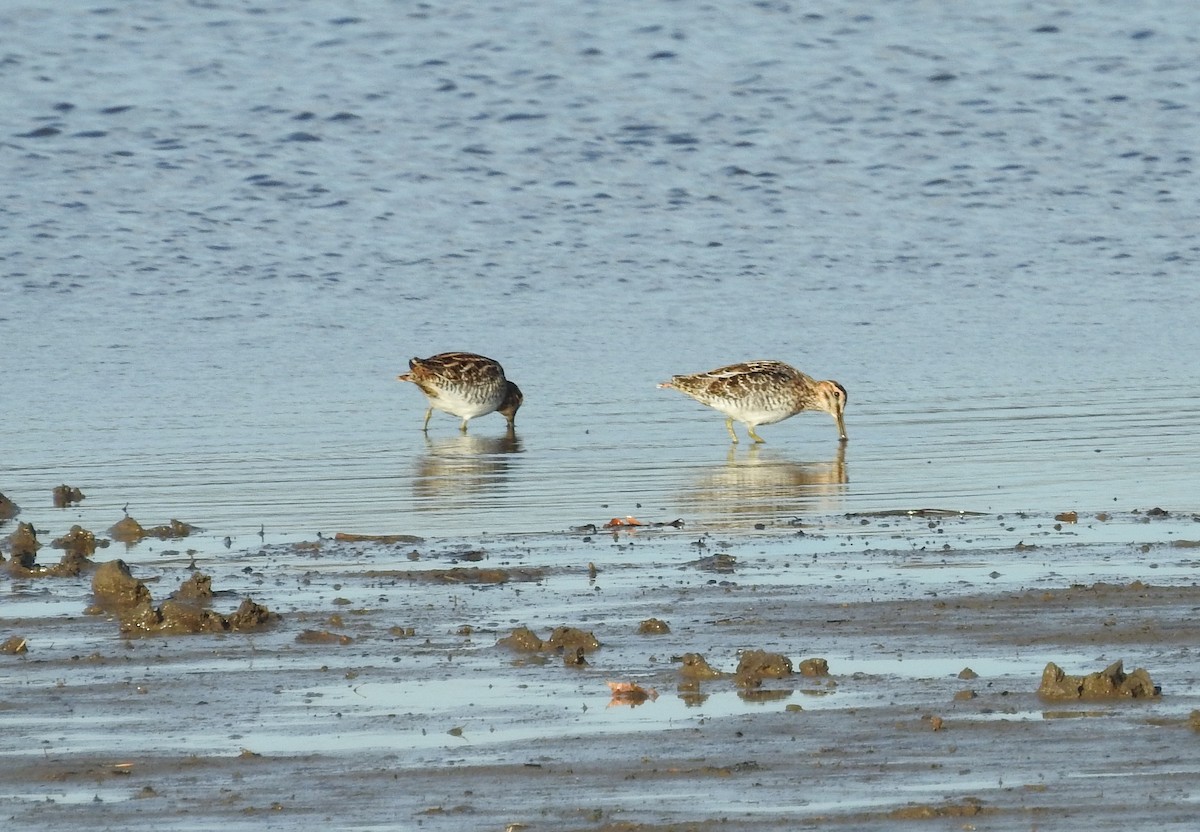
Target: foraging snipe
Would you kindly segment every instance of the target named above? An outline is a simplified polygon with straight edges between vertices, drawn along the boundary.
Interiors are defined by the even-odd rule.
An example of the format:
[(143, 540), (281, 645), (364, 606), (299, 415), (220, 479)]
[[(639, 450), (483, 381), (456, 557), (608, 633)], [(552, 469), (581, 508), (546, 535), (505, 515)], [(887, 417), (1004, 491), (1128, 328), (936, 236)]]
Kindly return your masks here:
[(427, 395), (429, 406), (422, 429), (427, 431), (432, 412), (437, 409), (462, 418), (461, 431), (466, 432), (469, 419), (498, 411), (508, 420), (509, 426), (513, 426), (516, 412), (523, 402), (523, 395), (517, 386), (506, 379), (502, 366), (495, 360), (476, 354), (464, 352), (447, 352), (423, 359), (415, 357), (409, 361), (410, 372), (399, 375), (397, 380), (414, 382)]
[(757, 444), (764, 441), (754, 430), (759, 425), (776, 423), (805, 410), (819, 410), (831, 414), (836, 420), (840, 441), (848, 440), (842, 415), (848, 398), (845, 388), (835, 380), (818, 381), (782, 362), (770, 360), (761, 360), (736, 364), (701, 373), (674, 376), (671, 381), (662, 383), (657, 387), (675, 389), (727, 415), (726, 426), (735, 444), (739, 441), (732, 425), (735, 420), (746, 425), (749, 435)]

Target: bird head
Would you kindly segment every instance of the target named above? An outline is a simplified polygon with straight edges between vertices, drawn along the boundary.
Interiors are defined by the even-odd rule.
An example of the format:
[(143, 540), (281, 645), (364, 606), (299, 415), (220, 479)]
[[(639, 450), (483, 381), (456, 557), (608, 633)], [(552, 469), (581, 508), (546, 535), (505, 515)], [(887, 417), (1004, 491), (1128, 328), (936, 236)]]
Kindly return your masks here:
[(510, 426), (514, 425), (516, 412), (523, 403), (523, 395), (519, 388), (511, 381), (506, 381), (506, 393), (500, 407), (496, 410), (507, 419)]
[(832, 415), (836, 421), (840, 440), (844, 441), (848, 439), (845, 427), (843, 414), (848, 398), (847, 390), (839, 383), (831, 380), (818, 382), (816, 387), (820, 409)]

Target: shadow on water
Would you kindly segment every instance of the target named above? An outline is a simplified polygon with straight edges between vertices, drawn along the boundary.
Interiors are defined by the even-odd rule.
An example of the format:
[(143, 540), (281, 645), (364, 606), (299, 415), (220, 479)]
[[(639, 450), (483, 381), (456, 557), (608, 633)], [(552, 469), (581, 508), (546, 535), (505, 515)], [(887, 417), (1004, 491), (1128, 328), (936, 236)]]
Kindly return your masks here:
[(775, 518), (807, 511), (831, 512), (841, 510), (849, 481), (846, 460), (846, 444), (840, 443), (833, 459), (821, 461), (794, 461), (778, 452), (755, 445), (743, 450), (730, 446), (724, 463), (701, 470), (692, 483), (680, 496), (680, 505), (719, 520), (743, 520), (749, 518)]
[(506, 432), (499, 436), (483, 436), (457, 432), (453, 435), (435, 438), (425, 435), (426, 449), (416, 460), (412, 484), (416, 510), (443, 510), (449, 507), (463, 507), (480, 494), (495, 492), (508, 479), (514, 455), (523, 453), (522, 441), (510, 425)]

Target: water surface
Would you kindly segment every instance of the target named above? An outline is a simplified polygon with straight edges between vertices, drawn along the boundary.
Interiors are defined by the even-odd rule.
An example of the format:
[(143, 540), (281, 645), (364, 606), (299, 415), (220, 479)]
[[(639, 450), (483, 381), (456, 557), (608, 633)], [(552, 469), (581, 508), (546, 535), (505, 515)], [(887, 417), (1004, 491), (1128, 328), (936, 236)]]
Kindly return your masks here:
[[(0, 486), (39, 528), (108, 527), (124, 508), (146, 524), (178, 517), (207, 529), (201, 548), (344, 531), (440, 536), (563, 528), (625, 515), (742, 529), (805, 517), (929, 506), (989, 512), (1167, 508), (1194, 511), (1200, 421), (1195, 150), (1198, 12), (1180, 3), (946, 6), (909, 2), (810, 9), (778, 2), (701, 8), (669, 3), (497, 4), (412, 5), (360, 0), (330, 10), (286, 3), (95, 4), (5, 7), (0, 101), (8, 115), (0, 142)], [(767, 446), (730, 448), (719, 416), (654, 383), (672, 375), (768, 356), (847, 386), (849, 445), (839, 448), (831, 419), (811, 413), (763, 430)], [(410, 357), (454, 348), (499, 358), (526, 393), (515, 440), (506, 441), (499, 416), (477, 420), (466, 438), (441, 414), (422, 435), (423, 399), (393, 379)], [(80, 509), (50, 510), (49, 489), (65, 481), (90, 495)]]

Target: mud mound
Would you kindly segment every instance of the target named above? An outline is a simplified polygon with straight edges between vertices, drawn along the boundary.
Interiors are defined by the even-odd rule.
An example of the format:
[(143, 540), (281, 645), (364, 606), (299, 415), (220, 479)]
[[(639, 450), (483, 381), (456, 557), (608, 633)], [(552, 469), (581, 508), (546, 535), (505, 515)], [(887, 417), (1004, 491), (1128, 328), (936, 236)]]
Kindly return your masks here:
[(679, 674), (686, 681), (695, 681), (721, 678), (724, 674), (712, 667), (701, 653), (686, 653), (681, 656), (672, 657), (672, 661), (681, 663)]
[(637, 632), (642, 635), (658, 635), (670, 633), (670, 628), (668, 623), (658, 618), (648, 618), (639, 623)]
[(1102, 671), (1080, 676), (1069, 675), (1053, 662), (1047, 664), (1037, 694), (1046, 699), (1088, 699), (1139, 698), (1161, 696), (1161, 688), (1153, 683), (1147, 671), (1140, 667), (1128, 675), (1123, 671), (1123, 661), (1119, 660)]
[(13, 518), (20, 512), (20, 508), (7, 497), (0, 492), (0, 523)]
[(9, 538), (10, 548), (13, 556), (7, 567), (9, 571), (22, 577), (74, 577), (90, 570), (94, 565), (89, 558), (98, 546), (108, 545), (106, 541), (97, 542), (93, 534), (77, 525), (66, 535), (52, 542), (52, 546), (66, 550), (59, 563), (49, 566), (37, 563), (37, 553), (42, 545), (36, 540), (36, 532), (30, 524), (22, 523)]
[(113, 540), (128, 543), (136, 543), (147, 537), (154, 537), (160, 539), (177, 539), (186, 537), (196, 530), (196, 527), (173, 518), (166, 524), (146, 528), (132, 517), (127, 516), (108, 529), (108, 533)]
[(54, 506), (60, 508), (64, 508), (82, 501), (86, 497), (79, 488), (63, 484), (54, 488), (52, 494), (52, 498)]
[(598, 649), (602, 645), (591, 632), (561, 625), (553, 631), (547, 640), (543, 640), (533, 631), (527, 627), (516, 627), (511, 634), (498, 640), (496, 645), (520, 652), (556, 651), (578, 655)]
[(123, 560), (117, 559), (100, 565), (93, 574), (92, 587), (95, 604), (103, 610), (115, 612), (134, 607), (143, 603), (149, 603), (151, 596), (150, 592), (143, 582), (133, 577), (127, 564)]
[(34, 568), (36, 561), (36, 554), (41, 545), (36, 538), (36, 531), (30, 523), (19, 523), (16, 529), (7, 539), (12, 568), (18, 567), (28, 570)]
[(756, 649), (744, 651), (741, 655), (735, 675), (735, 683), (743, 687), (757, 687), (761, 685), (764, 678), (781, 678), (791, 675), (793, 671), (792, 661), (781, 654)]
[(122, 634), (175, 634), (240, 632), (257, 630), (277, 620), (279, 616), (248, 598), (243, 599), (237, 610), (227, 617), (207, 607), (213, 596), (210, 577), (197, 573), (185, 580), (178, 591), (156, 608), (149, 590), (143, 582), (133, 577), (126, 563), (119, 559), (100, 565), (93, 577), (93, 591), (95, 606), (90, 612), (110, 612), (118, 618)]

